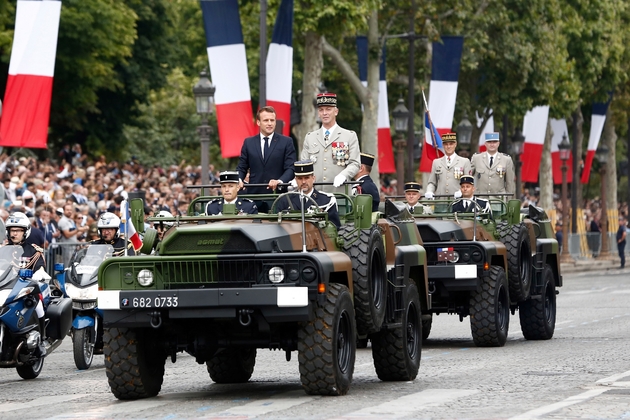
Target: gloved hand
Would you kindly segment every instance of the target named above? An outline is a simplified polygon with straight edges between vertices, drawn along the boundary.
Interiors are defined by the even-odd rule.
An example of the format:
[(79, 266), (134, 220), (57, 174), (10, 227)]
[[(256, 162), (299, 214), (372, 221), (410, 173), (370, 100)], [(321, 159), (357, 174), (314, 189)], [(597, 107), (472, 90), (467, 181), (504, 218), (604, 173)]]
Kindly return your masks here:
[(290, 191), (296, 190), (298, 186), (296, 181), (297, 180), (293, 179), (288, 183), (290, 184), (287, 189)]
[(428, 191), (426, 192), (425, 193), (425, 198), (428, 199), (433, 199), (434, 197), (434, 196), (433, 192)]
[(339, 187), (346, 181), (346, 177), (342, 174), (338, 174), (334, 179), (333, 184), (334, 187)]
[(458, 199), (462, 197), (462, 195), (461, 191), (457, 190), (459, 191), (455, 191), (454, 196), (455, 199)]

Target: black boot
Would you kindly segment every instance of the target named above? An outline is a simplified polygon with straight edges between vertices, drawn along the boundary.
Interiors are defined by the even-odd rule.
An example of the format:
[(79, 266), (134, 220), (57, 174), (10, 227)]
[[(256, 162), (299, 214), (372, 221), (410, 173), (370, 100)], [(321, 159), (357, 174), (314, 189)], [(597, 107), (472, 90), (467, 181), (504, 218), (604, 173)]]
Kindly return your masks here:
[(46, 328), (46, 322), (44, 317), (43, 317), (39, 319), (40, 333), (40, 339), (39, 348), (38, 348), (40, 357), (42, 357), (46, 356), (47, 352), (45, 343), (46, 337), (45, 326)]

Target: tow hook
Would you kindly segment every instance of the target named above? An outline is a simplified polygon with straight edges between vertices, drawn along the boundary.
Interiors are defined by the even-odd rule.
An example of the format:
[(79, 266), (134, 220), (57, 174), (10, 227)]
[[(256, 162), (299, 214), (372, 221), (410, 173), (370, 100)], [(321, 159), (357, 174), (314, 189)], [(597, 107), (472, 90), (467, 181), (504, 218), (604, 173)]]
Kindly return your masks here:
[(241, 325), (246, 327), (250, 325), (252, 321), (251, 316), (250, 314), (254, 312), (253, 310), (249, 309), (240, 309), (239, 312), (239, 321)]
[(155, 311), (148, 314), (151, 318), (150, 325), (155, 329), (157, 329), (162, 325), (161, 314), (159, 311)]

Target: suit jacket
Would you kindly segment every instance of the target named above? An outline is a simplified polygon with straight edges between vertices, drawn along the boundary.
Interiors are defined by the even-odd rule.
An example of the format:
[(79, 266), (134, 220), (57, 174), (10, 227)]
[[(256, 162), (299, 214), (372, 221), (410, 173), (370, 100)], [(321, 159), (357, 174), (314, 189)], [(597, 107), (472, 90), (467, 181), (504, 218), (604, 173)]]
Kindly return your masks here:
[[(245, 198), (237, 198), (235, 205), (235, 207), (239, 214), (257, 214), (258, 212), (257, 207), (253, 201)], [(215, 215), (222, 214), (224, 201), (223, 197), (218, 199), (215, 199), (209, 202), (206, 207), (206, 215)]]
[[(250, 174), (249, 179), (249, 183), (254, 184), (268, 184), (271, 179), (281, 180), (284, 184), (290, 182), (294, 177), (294, 173), (293, 164), (296, 159), (296, 152), (291, 138), (274, 132), (267, 155), (263, 159), (263, 155), (261, 146), (260, 133), (255, 136), (246, 138), (242, 147), (237, 169), (240, 179), (244, 180), (248, 170)], [(258, 194), (273, 193), (273, 191), (264, 187), (246, 187), (244, 193), (249, 194)], [(285, 192), (287, 187), (280, 187), (277, 192)]]
[(373, 200), (372, 211), (378, 211), (378, 207), (380, 202), (380, 195), (378, 189), (376, 185), (369, 175), (365, 175), (357, 180), (358, 181), (363, 181), (363, 183), (357, 186), (356, 189), (358, 194), (367, 194), (372, 195)]
[[(321, 128), (311, 132), (306, 135), (301, 156), (301, 160), (309, 159), (314, 162), (314, 173), (316, 177), (316, 182), (327, 182), (332, 183), (338, 174), (343, 174), (347, 181), (351, 181), (358, 172), (360, 168), (360, 153), (358, 137), (354, 131), (344, 129), (337, 125), (329, 141), (328, 145), (325, 144), (323, 132)], [(319, 186), (320, 191), (329, 192), (338, 192), (345, 193), (345, 186), (335, 188), (330, 184), (325, 186)], [(347, 159), (342, 151), (333, 152), (332, 143), (340, 143), (347, 148)]]
[[(515, 176), (514, 165), (512, 159), (509, 155), (502, 153), (496, 153), (492, 168), (489, 167), (489, 158), (487, 152), (473, 154), (471, 161), (472, 172), (475, 178), (475, 189), (478, 194), (499, 194), (506, 193), (515, 194)], [(512, 197), (499, 197), (503, 199), (509, 199)]]
[(469, 201), (468, 206), (464, 206), (464, 200), (468, 200), (463, 198), (459, 201), (455, 202), (452, 208), (452, 212), (467, 212), (471, 213), (475, 212), (475, 207), (472, 201), (476, 202), (480, 206), (477, 210), (479, 212), (489, 212), (490, 210), (489, 203), (485, 200), (479, 199), (473, 196)]
[(460, 187), (459, 180), (462, 175), (471, 175), (471, 164), (469, 160), (454, 153), (451, 157), (451, 162), (448, 166), (446, 156), (433, 160), (431, 173), (427, 185), (427, 190), (437, 195), (453, 195), (455, 191), (459, 191)]
[[(341, 226), (335, 197), (331, 194), (321, 192), (313, 189), (311, 197), (319, 206), (323, 211), (325, 208), (328, 213), (329, 219), (338, 229)], [(288, 196), (290, 198), (293, 209), (297, 210), (301, 210), (302, 206), (300, 202), (300, 196), (296, 194), (292, 194)], [(277, 211), (289, 210), (290, 206), (287, 197), (279, 201), (277, 207), (276, 206)], [(307, 209), (312, 205), (311, 200), (306, 200), (306, 205)]]

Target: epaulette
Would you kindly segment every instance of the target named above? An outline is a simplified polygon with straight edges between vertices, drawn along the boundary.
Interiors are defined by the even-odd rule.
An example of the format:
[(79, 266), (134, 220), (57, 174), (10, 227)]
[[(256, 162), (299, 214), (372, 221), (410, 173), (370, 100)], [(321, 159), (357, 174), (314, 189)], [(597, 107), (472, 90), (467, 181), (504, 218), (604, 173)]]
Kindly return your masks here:
[(33, 248), (38, 252), (43, 253), (44, 251), (45, 250), (41, 247), (35, 244), (32, 244)]
[(250, 199), (246, 198), (244, 198), (239, 199), (243, 202), (254, 202)]
[(501, 153), (504, 155), (508, 157), (512, 157), (510, 155), (506, 153)]

